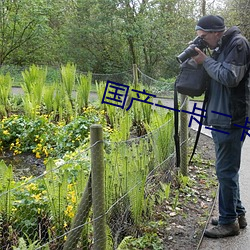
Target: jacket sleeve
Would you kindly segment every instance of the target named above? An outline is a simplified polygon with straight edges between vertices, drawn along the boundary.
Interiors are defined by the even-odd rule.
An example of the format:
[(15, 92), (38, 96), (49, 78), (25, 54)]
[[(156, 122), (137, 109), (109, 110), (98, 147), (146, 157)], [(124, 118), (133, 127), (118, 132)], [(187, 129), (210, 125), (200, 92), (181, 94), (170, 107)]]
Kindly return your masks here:
[(203, 64), (206, 71), (208, 72), (209, 76), (219, 83), (228, 87), (237, 87), (240, 82), (243, 78), (247, 71), (248, 70), (250, 57), (249, 56), (249, 47), (246, 41), (242, 38), (238, 38), (228, 47), (223, 62), (217, 61), (210, 57), (206, 58)]

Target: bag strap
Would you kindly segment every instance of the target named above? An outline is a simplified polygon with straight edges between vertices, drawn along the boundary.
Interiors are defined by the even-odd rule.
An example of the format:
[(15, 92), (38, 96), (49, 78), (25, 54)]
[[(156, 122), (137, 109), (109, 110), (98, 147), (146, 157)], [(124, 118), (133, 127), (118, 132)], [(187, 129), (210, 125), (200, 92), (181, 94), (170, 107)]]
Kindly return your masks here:
[[(179, 129), (179, 125), (178, 98), (178, 93), (176, 87), (176, 83), (175, 81), (174, 88), (174, 122), (175, 132), (174, 136), (176, 155), (176, 167), (179, 168), (180, 166), (180, 148)], [(192, 162), (192, 159), (195, 153), (198, 143), (201, 131), (204, 113), (205, 111), (205, 107), (207, 102), (208, 90), (205, 91), (205, 96), (203, 101), (202, 108), (199, 125), (198, 128), (196, 135), (196, 137), (192, 153), (190, 157), (189, 164)]]
[(174, 137), (176, 153), (176, 167), (179, 168), (180, 166), (180, 148), (179, 131), (179, 115), (177, 109), (178, 111), (178, 95), (176, 85), (176, 79), (174, 86), (174, 122), (175, 132)]
[(207, 89), (205, 92), (205, 96), (203, 101), (201, 115), (199, 124), (198, 129), (196, 135), (196, 137), (192, 153), (190, 157), (189, 164), (191, 164), (193, 156), (194, 156), (198, 143), (201, 131), (203, 119), (204, 114), (205, 110), (205, 108), (207, 100), (207, 91), (208, 93)]

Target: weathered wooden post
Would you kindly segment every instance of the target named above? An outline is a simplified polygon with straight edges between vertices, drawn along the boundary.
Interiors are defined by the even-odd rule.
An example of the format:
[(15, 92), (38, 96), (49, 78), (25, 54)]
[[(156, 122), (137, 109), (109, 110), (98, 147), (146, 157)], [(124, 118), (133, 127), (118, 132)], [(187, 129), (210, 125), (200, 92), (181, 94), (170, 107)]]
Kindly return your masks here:
[[(183, 176), (187, 176), (188, 172), (188, 114), (184, 112), (180, 112), (180, 165), (181, 173)], [(188, 110), (188, 99), (186, 95), (182, 95), (181, 93), (181, 100), (180, 107), (181, 105), (181, 110)]]
[(136, 88), (138, 84), (138, 74), (137, 65), (135, 64), (133, 64), (133, 79), (134, 87)]
[(71, 229), (67, 237), (63, 250), (68, 250), (75, 249), (77, 248), (77, 244), (81, 236), (83, 230), (83, 226), (86, 221), (88, 217), (92, 202), (91, 201), (91, 194), (92, 196), (91, 189), (91, 176), (89, 176), (88, 182), (83, 193), (81, 200), (79, 204), (77, 212), (72, 224)]
[(106, 250), (106, 227), (105, 204), (105, 188), (104, 183), (104, 156), (103, 137), (103, 133), (102, 126), (97, 124), (91, 126), (90, 130), (91, 142), (91, 157), (92, 193), (93, 217), (93, 227), (94, 239), (93, 250)]

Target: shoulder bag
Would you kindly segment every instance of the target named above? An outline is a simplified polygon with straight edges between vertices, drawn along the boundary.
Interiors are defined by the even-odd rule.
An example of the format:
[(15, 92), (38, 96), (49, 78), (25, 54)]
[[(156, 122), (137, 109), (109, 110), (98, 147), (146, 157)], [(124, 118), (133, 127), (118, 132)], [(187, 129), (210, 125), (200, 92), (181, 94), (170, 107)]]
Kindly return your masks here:
[(205, 91), (207, 87), (207, 82), (209, 78), (207, 73), (204, 68), (203, 65), (199, 65), (191, 58), (181, 64), (180, 68), (180, 72), (176, 80), (175, 85), (177, 92), (181, 93), (181, 94), (190, 96), (192, 97), (197, 96), (201, 96)]

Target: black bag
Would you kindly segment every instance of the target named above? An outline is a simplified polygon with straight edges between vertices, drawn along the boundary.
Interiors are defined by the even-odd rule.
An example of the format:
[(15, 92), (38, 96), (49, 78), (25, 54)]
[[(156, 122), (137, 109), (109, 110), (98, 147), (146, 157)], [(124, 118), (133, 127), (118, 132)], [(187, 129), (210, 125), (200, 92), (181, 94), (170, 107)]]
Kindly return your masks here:
[(207, 87), (207, 82), (209, 78), (207, 73), (204, 68), (203, 65), (199, 65), (191, 58), (181, 64), (180, 69), (181, 67), (180, 73), (177, 78), (175, 83), (177, 91), (178, 92), (182, 94), (187, 95), (192, 97), (197, 96), (201, 96), (205, 91)]

